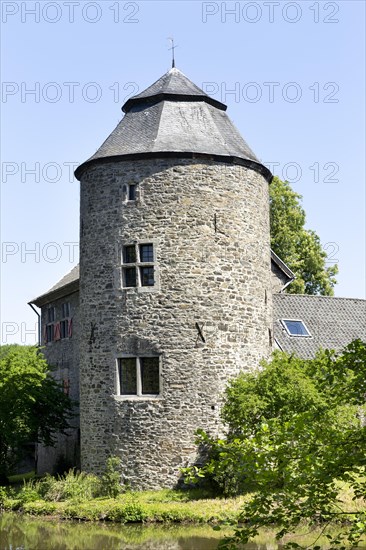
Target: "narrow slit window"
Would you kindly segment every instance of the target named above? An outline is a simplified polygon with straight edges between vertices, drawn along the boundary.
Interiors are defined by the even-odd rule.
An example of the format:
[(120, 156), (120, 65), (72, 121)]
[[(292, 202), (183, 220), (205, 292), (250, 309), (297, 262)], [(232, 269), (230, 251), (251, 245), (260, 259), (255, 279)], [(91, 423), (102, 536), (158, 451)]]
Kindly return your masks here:
[(131, 201), (135, 201), (136, 197), (136, 185), (132, 184), (131, 183), (128, 187), (128, 200)]

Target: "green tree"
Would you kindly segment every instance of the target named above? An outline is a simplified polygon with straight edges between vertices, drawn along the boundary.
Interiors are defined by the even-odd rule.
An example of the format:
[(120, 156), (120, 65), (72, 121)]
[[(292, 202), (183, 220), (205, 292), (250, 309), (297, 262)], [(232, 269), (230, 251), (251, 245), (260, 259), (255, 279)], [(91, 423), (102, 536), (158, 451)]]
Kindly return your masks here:
[(54, 445), (56, 432), (65, 434), (72, 416), (73, 404), (69, 398), (62, 390), (60, 385), (49, 373), (50, 369), (41, 351), (36, 346), (5, 345), (0, 347), (0, 484), (6, 482), (8, 474), (22, 455), (24, 444), (31, 442), (41, 442), (45, 445), (50, 446)]
[[(344, 548), (346, 542), (355, 548), (366, 533), (366, 515), (340, 499), (340, 487), (345, 486), (355, 497), (366, 498), (366, 428), (365, 424), (366, 400), (366, 344), (356, 339), (339, 354), (328, 350), (319, 351), (314, 359), (305, 360), (280, 352), (274, 353), (272, 361), (264, 364), (256, 372), (244, 373), (231, 383), (227, 391), (223, 413), (228, 429), (227, 439), (214, 439), (201, 431), (197, 440), (208, 450), (209, 458), (201, 469), (190, 469), (191, 478), (212, 480), (217, 489), (226, 494), (254, 491), (253, 499), (245, 504), (239, 521), (240, 525), (233, 537), (223, 543), (223, 547), (229, 549), (250, 541), (261, 527), (278, 525), (278, 538), (294, 531), (305, 520), (314, 525), (325, 527), (330, 523), (348, 521), (348, 533), (334, 537), (329, 536), (331, 548)], [(297, 548), (296, 543), (290, 542), (286, 547)], [(314, 543), (313, 548), (320, 548)]]
[(288, 288), (288, 293), (303, 294), (310, 294), (333, 295), (333, 287), (336, 282), (335, 276), (339, 270), (337, 264), (326, 268), (327, 255), (322, 247), (318, 236), (314, 231), (305, 229), (306, 216), (301, 204), (301, 195), (293, 191), (287, 181), (283, 182), (275, 176), (270, 186), (270, 211), (271, 233), (271, 246), (274, 251), (290, 268), (295, 273), (296, 278)]

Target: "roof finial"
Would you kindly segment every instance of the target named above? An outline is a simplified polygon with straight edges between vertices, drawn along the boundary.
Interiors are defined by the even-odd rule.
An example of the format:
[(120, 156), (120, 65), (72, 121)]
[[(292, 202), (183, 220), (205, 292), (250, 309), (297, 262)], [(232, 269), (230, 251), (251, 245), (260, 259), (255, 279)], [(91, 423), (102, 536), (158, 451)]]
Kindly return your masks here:
[(175, 46), (174, 43), (174, 39), (170, 37), (168, 37), (168, 40), (170, 40), (172, 45), (170, 49), (169, 47), (169, 50), (172, 50), (172, 68), (175, 68), (175, 54), (174, 50), (179, 46)]

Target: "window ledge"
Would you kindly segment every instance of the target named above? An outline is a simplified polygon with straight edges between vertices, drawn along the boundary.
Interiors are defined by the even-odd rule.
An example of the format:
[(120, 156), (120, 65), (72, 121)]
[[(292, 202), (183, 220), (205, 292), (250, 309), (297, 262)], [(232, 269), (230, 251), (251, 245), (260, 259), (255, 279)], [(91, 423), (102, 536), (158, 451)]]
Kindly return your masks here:
[(313, 337), (311, 335), (293, 334), (288, 334), (287, 332), (287, 336), (289, 336), (291, 338), (306, 338), (308, 339)]
[(135, 401), (133, 402), (140, 401), (160, 401), (164, 398), (160, 395), (148, 395), (144, 396), (130, 395), (113, 395), (114, 399), (119, 402), (130, 401)]
[(156, 285), (146, 286), (124, 287), (121, 288), (122, 291), (127, 291), (130, 293), (135, 293), (154, 292), (161, 290), (159, 286), (155, 284)]

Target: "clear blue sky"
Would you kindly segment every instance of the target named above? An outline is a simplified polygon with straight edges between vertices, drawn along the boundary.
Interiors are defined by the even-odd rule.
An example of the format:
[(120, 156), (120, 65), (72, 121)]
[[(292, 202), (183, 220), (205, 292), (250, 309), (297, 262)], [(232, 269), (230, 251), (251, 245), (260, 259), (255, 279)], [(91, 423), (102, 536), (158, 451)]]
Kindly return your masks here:
[(72, 162), (77, 165), (93, 154), (121, 118), (121, 106), (127, 98), (148, 86), (170, 68), (169, 36), (174, 36), (176, 44), (176, 65), (194, 82), (228, 105), (228, 113), (244, 137), (264, 164), (279, 163), (272, 166), (274, 173), (291, 181), (294, 189), (301, 193), (309, 227), (318, 233), (331, 258), (340, 264), (336, 296), (365, 297), (365, 58), (365, 3), (361, 1), (319, 2), (301, 0), (297, 2), (121, 2), (115, 1), (85, 2), (81, 0), (72, 2), (2, 2), (2, 187), (1, 226), (2, 254), (1, 315), (2, 343), (18, 342), (35, 343), (34, 329), (36, 317), (27, 304), (29, 300), (45, 292), (76, 264), (78, 235), (79, 183), (70, 176)]

